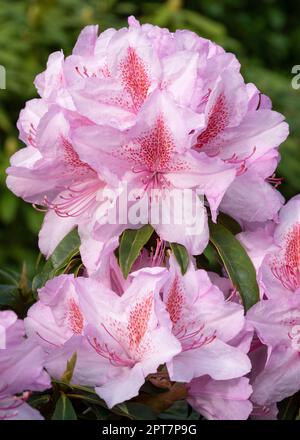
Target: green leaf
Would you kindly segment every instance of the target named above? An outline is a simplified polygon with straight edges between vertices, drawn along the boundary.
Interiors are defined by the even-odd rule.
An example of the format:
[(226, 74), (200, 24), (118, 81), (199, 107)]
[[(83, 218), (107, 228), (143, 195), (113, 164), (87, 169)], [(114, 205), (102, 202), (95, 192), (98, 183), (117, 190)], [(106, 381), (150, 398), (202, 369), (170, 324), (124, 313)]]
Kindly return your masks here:
[(236, 235), (242, 231), (242, 229), (239, 223), (231, 217), (228, 215), (222, 212), (221, 211), (218, 215), (218, 223), (220, 223), (224, 226), (231, 232), (235, 235)]
[(0, 310), (4, 310), (9, 309), (14, 311), (20, 318), (24, 318), (26, 316), (28, 308), (33, 304), (34, 300), (31, 290), (25, 297), (22, 293), (21, 290), (13, 285), (8, 285), (0, 284)]
[(182, 274), (183, 276), (186, 272), (189, 264), (189, 257), (188, 253), (186, 249), (183, 245), (175, 243), (170, 243), (170, 246), (173, 253), (181, 269)]
[(65, 383), (69, 384), (72, 379), (76, 363), (77, 359), (77, 354), (75, 351), (70, 360), (67, 361), (67, 365), (66, 369), (61, 378), (61, 381)]
[(0, 269), (0, 279), (2, 283), (2, 280), (5, 281), (4, 285), (5, 283), (6, 285), (6, 281), (9, 281), (10, 284), (14, 284), (17, 287), (19, 283), (20, 274), (16, 272), (9, 269), (4, 269), (6, 270)]
[(214, 246), (209, 242), (207, 246), (204, 250), (202, 254), (196, 256), (196, 260), (197, 268), (203, 269), (207, 271), (212, 271), (220, 275), (221, 276), (222, 275), (223, 265), (222, 261)]
[(57, 269), (63, 267), (68, 264), (71, 259), (77, 254), (80, 244), (80, 239), (77, 230), (75, 229), (68, 234), (59, 244), (54, 251), (50, 258), (52, 264), (54, 269)]
[(125, 230), (122, 235), (120, 240), (119, 253), (119, 264), (124, 277), (127, 278), (133, 265), (140, 253), (143, 247), (149, 240), (154, 230), (151, 225), (144, 225), (143, 227), (137, 230), (133, 230), (129, 229)]
[(127, 402), (126, 405), (129, 414), (133, 416), (134, 420), (157, 420), (157, 417), (153, 410), (148, 406), (140, 403), (132, 402)]
[(176, 402), (169, 408), (164, 412), (158, 415), (160, 419), (175, 420), (187, 420), (188, 418), (188, 405), (186, 401), (185, 400), (181, 400)]
[(0, 284), (0, 309), (7, 307), (11, 307), (14, 311), (18, 306), (18, 304), (20, 300), (19, 290), (13, 285), (8, 285)]
[(108, 409), (100, 406), (94, 405), (90, 405), (91, 410), (94, 416), (97, 420), (106, 420), (110, 417), (111, 413)]
[(41, 394), (39, 393), (35, 394), (35, 393), (31, 395), (28, 400), (28, 403), (35, 408), (39, 408), (46, 404), (50, 402), (51, 398), (52, 397), (48, 394)]
[(55, 270), (53, 267), (51, 260), (48, 260), (44, 266), (41, 272), (39, 273), (33, 278), (32, 283), (32, 290), (35, 291), (44, 286), (47, 281), (55, 276)]
[(32, 284), (32, 290), (35, 291), (40, 288), (44, 286), (47, 281), (51, 279), (55, 276), (60, 274), (69, 264), (72, 259), (77, 255), (79, 249), (80, 243), (80, 239), (77, 230), (73, 230), (60, 242), (49, 259), (45, 264), (41, 272), (36, 275), (33, 279)]
[(56, 404), (55, 410), (53, 416), (52, 415), (52, 420), (77, 420), (77, 417), (72, 404), (71, 402), (65, 394), (62, 394), (58, 400)]
[(78, 399), (82, 401), (87, 403), (88, 405), (92, 404), (93, 405), (100, 406), (106, 408), (107, 408), (105, 402), (100, 399), (95, 393), (95, 395), (91, 393), (76, 394), (72, 393), (68, 393), (69, 394), (67, 395), (73, 399)]
[(233, 285), (238, 291), (242, 299), (244, 307), (246, 311), (259, 300), (259, 289), (257, 283), (255, 269), (250, 259), (245, 250), (240, 243), (230, 231), (222, 225), (210, 222), (209, 228), (210, 230), (210, 241), (215, 247), (222, 260), (226, 270), (231, 280)]

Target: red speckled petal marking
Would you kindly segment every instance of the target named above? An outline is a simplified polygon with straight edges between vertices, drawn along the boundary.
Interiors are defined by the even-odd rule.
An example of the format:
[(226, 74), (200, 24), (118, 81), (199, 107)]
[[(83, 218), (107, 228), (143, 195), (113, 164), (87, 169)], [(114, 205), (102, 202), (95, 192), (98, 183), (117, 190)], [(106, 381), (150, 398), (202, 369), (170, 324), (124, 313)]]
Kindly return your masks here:
[(176, 276), (169, 290), (166, 305), (167, 310), (170, 316), (172, 322), (175, 324), (180, 320), (184, 303), (184, 294), (182, 286), (178, 277), (179, 276)]
[(162, 115), (160, 115), (151, 131), (146, 132), (137, 138), (137, 142), (140, 146), (139, 162), (146, 165), (147, 168), (152, 171), (158, 171), (163, 170), (169, 165), (174, 148), (174, 142), (171, 133), (165, 123)]
[(290, 290), (295, 291), (300, 287), (300, 223), (296, 223), (290, 230), (286, 235), (283, 250), (279, 257), (274, 258), (271, 263), (271, 269), (274, 275), (282, 284), (286, 288)]
[(159, 115), (151, 129), (146, 131), (139, 136), (129, 145), (124, 145), (123, 150), (118, 154), (135, 164), (141, 166), (142, 170), (154, 173), (173, 172), (180, 171), (188, 169), (188, 164), (183, 160), (174, 160), (175, 144), (172, 134), (165, 122), (163, 115)]
[(185, 305), (184, 292), (182, 284), (179, 277), (176, 276), (170, 288), (166, 303), (166, 308), (170, 316), (170, 318), (173, 323), (173, 333), (180, 342), (182, 346), (183, 351), (195, 349), (209, 344), (215, 340), (216, 336), (216, 331), (211, 332), (211, 334), (207, 335), (205, 333), (205, 324), (194, 320), (189, 315), (183, 316), (183, 310)]
[(215, 150), (211, 151), (209, 147), (210, 142), (218, 137), (226, 127), (228, 123), (229, 119), (229, 113), (227, 108), (225, 94), (221, 93), (216, 100), (216, 101), (209, 113), (208, 118), (208, 123), (205, 131), (198, 136), (197, 141), (196, 148), (201, 149), (209, 154), (215, 154)]
[(83, 329), (84, 321), (83, 316), (80, 310), (78, 305), (72, 297), (69, 302), (69, 306), (68, 321), (71, 328), (73, 332), (77, 334), (81, 334)]
[(64, 162), (69, 171), (76, 171), (77, 174), (83, 174), (92, 173), (96, 174), (89, 165), (81, 161), (77, 153), (73, 148), (71, 144), (66, 138), (62, 137), (62, 144), (64, 152)]
[(129, 343), (130, 349), (136, 349), (140, 344), (147, 331), (149, 324), (149, 322), (153, 308), (153, 293), (151, 292), (148, 296), (144, 297), (142, 301), (137, 303), (130, 313), (129, 320), (127, 327), (129, 339)]
[(126, 92), (131, 96), (133, 107), (135, 112), (138, 112), (141, 106), (144, 102), (147, 96), (148, 91), (151, 84), (147, 70), (144, 62), (137, 53), (134, 48), (128, 47), (126, 56), (121, 62), (119, 67), (121, 72), (121, 78), (123, 86)]

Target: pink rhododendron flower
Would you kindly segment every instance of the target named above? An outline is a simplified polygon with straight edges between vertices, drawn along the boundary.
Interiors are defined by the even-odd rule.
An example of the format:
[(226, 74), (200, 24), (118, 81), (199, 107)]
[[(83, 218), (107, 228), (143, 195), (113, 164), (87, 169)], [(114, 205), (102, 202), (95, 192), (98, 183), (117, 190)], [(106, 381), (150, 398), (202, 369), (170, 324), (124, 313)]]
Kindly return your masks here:
[[(241, 198), (245, 186), (253, 185), (257, 198), (247, 202), (255, 222), (274, 218), (282, 203), (282, 198), (266, 181), (274, 164), (272, 153), (287, 136), (287, 127), (282, 116), (270, 109), (270, 101), (251, 84), (246, 85), (239, 73), (239, 64), (233, 55), (225, 53), (222, 48), (188, 31), (171, 32), (149, 25), (141, 25), (131, 16), (128, 27), (117, 31), (110, 29), (97, 36), (98, 26), (88, 26), (82, 31), (71, 55), (65, 59), (62, 52), (56, 52), (49, 57), (46, 71), (38, 76), (35, 83), (42, 99), (30, 101), (20, 116), (19, 125), (20, 137), (28, 146), (13, 156), (7, 183), (10, 189), (27, 201), (45, 206), (48, 210), (39, 240), (40, 248), (48, 257), (65, 234), (78, 225), (83, 242), (82, 247), (83, 254), (92, 245), (99, 254), (103, 246), (102, 242), (114, 237), (127, 227), (137, 227), (130, 219), (118, 225), (95, 226), (94, 214), (101, 204), (102, 190), (108, 184), (114, 188), (123, 181), (138, 194), (134, 202), (151, 189), (159, 190), (160, 200), (157, 207), (153, 197), (149, 208), (158, 211), (165, 205), (173, 215), (178, 199), (172, 205), (165, 193), (173, 189), (191, 189), (195, 194), (190, 211), (184, 210), (189, 218), (195, 207), (196, 193), (207, 197), (214, 221), (222, 198), (224, 210), (239, 219), (249, 218)], [(160, 220), (154, 227), (162, 239), (182, 243), (194, 254), (201, 253), (209, 240), (206, 215), (204, 208), (197, 213), (198, 222), (193, 233), (188, 232), (188, 219), (180, 224), (173, 220), (167, 224)], [(101, 243), (88, 241), (87, 232)], [(100, 216), (103, 220), (109, 214), (104, 210)], [(141, 223), (150, 221), (147, 213)], [(251, 206), (256, 203), (260, 208), (255, 210)]]
[(247, 169), (244, 170), (242, 174), (238, 176), (228, 189), (221, 202), (220, 209), (233, 217), (244, 225), (248, 225), (254, 222), (264, 222), (268, 220), (277, 219), (277, 214), (284, 202), (283, 196), (276, 190), (277, 180), (269, 177), (273, 175), (278, 164), (278, 155), (277, 151), (273, 150), (266, 154), (261, 158), (259, 158), (247, 165)]
[(252, 324), (260, 340), (267, 348), (267, 352), (264, 352), (260, 346), (254, 352), (252, 361), (253, 365), (252, 378), (253, 394), (251, 398), (253, 402), (259, 405), (269, 405), (280, 401), (298, 391), (300, 387), (300, 297), (298, 293), (293, 295), (277, 297), (273, 299), (263, 300), (256, 304), (248, 311), (247, 316), (248, 322)]
[(12, 311), (6, 310), (8, 311), (0, 311), (0, 349), (4, 349), (8, 347), (11, 347), (18, 344), (23, 341), (24, 333), (24, 325), (23, 321), (18, 319), (16, 314)]
[(204, 416), (207, 420), (247, 420), (251, 412), (253, 407), (249, 399), (252, 392), (252, 388), (249, 384), (249, 379), (243, 377), (241, 378), (229, 380), (214, 380), (207, 376), (202, 377), (194, 380), (189, 384), (188, 391), (188, 401), (193, 408)]
[[(25, 339), (25, 335), (23, 321), (17, 320), (17, 316), (12, 311), (2, 311), (0, 315), (1, 342), (0, 351), (0, 420), (4, 420), (43, 419), (39, 412), (26, 403), (31, 391), (42, 391), (50, 387), (50, 378), (43, 368), (44, 366), (45, 356), (42, 349), (38, 346), (33, 338)], [(4, 333), (1, 332), (4, 328)]]
[[(131, 273), (127, 279), (125, 279), (120, 268), (115, 252), (119, 245), (119, 241), (116, 237), (106, 244), (103, 249), (99, 260), (95, 266), (91, 266), (91, 260), (87, 258), (85, 262), (90, 270), (88, 275), (98, 280), (107, 287), (120, 295), (122, 295), (126, 289), (130, 285)], [(166, 245), (164, 241), (157, 238), (155, 247), (151, 247), (152, 250), (142, 249), (138, 257), (132, 267), (132, 272), (138, 271), (139, 269), (155, 267), (162, 267), (166, 266), (168, 260), (165, 254)]]
[(34, 304), (29, 310), (25, 319), (25, 326), (27, 335), (36, 335), (41, 345), (45, 347), (48, 352), (61, 346), (66, 342), (74, 335), (82, 335), (85, 321), (79, 306), (79, 298), (77, 288), (77, 279), (72, 275), (61, 275), (49, 281), (48, 281), (43, 288), (39, 290), (39, 301)]
[[(283, 203), (283, 198), (268, 182), (268, 178), (273, 175), (278, 162), (276, 149), (286, 138), (288, 134), (288, 127), (281, 115), (271, 110), (270, 101), (251, 84), (245, 85), (238, 72), (224, 71), (210, 94), (206, 107), (206, 114), (207, 122), (206, 129), (198, 136), (195, 148), (199, 151), (205, 151), (209, 156), (222, 158), (225, 163), (235, 164), (237, 171), (237, 178), (231, 185), (226, 193), (220, 208), (238, 220), (255, 221), (265, 221), (274, 218)], [(245, 198), (245, 190), (247, 194)]]
[(300, 197), (296, 196), (289, 201), (279, 212), (278, 224), (274, 223), (269, 223), (252, 231), (241, 232), (238, 237), (244, 245), (246, 249), (253, 261), (258, 273), (258, 278), (262, 292), (268, 297), (280, 297), (283, 295), (290, 295), (299, 291), (300, 287)]
[(251, 367), (248, 357), (242, 350), (230, 345), (230, 341), (237, 336), (245, 324), (242, 306), (225, 300), (221, 291), (211, 283), (205, 271), (201, 270), (195, 270), (191, 264), (187, 272), (183, 277), (177, 264), (171, 257), (170, 277), (164, 288), (163, 298), (173, 325), (172, 331), (182, 345), (182, 352), (175, 357), (168, 364), (168, 370), (172, 380), (184, 382), (188, 382), (197, 377), (207, 375), (214, 379), (221, 380), (231, 379), (243, 376), (249, 372)]
[[(18, 120), (19, 138), (26, 146), (12, 155), (6, 185), (18, 196), (46, 213), (39, 235), (39, 247), (47, 259), (69, 231), (77, 227), (80, 238), (80, 269), (74, 270), (78, 258), (73, 255), (63, 273), (47, 281), (23, 321), (11, 310), (0, 312), (0, 419), (43, 419), (42, 415), (27, 403), (31, 393), (49, 388), (52, 380), (61, 381), (70, 360), (75, 361), (69, 386), (79, 385), (93, 388), (109, 408), (138, 396), (144, 383), (163, 374), (168, 387), (180, 382), (187, 402), (206, 419), (218, 420), (277, 419), (277, 403), (300, 390), (300, 195), (286, 203), (277, 188), (281, 180), (275, 174), (280, 158), (278, 148), (288, 135), (288, 127), (282, 115), (272, 110), (272, 102), (252, 84), (245, 84), (237, 58), (212, 42), (185, 30), (173, 32), (148, 24), (141, 25), (134, 17), (129, 17), (128, 26), (119, 30), (109, 29), (98, 35), (98, 26), (87, 26), (80, 34), (70, 56), (58, 51), (49, 56), (46, 70), (36, 77), (35, 84), (40, 98), (28, 101)], [(260, 290), (260, 301), (246, 312), (242, 304), (245, 286), (237, 282), (213, 237), (209, 237), (209, 218), (216, 223), (220, 210), (238, 221), (243, 231), (237, 236), (253, 261)], [(129, 276), (124, 278), (122, 234), (126, 229), (138, 229), (149, 223), (155, 232), (144, 246), (139, 248), (139, 236), (133, 240)], [(214, 249), (206, 248), (210, 239), (220, 259), (215, 265)], [(245, 275), (248, 265), (243, 261), (239, 268)], [(56, 399), (56, 393), (50, 393), (50, 406)], [(208, 272), (195, 267), (203, 263)], [(218, 273), (210, 272), (212, 266), (217, 267)]]
[(278, 248), (266, 256), (261, 267), (261, 273), (262, 281), (265, 287), (267, 296), (271, 297), (286, 294), (290, 295), (299, 291), (300, 287), (300, 197), (296, 196), (287, 203), (281, 210), (279, 214), (279, 223), (274, 232), (274, 243)]
[(99, 395), (105, 400), (109, 407), (135, 396), (144, 382), (147, 375), (155, 372), (160, 365), (168, 361), (181, 350), (181, 346), (171, 332), (171, 322), (158, 295), (161, 286), (166, 276), (166, 269), (154, 268), (136, 272), (132, 282), (121, 297), (92, 278), (73, 278), (73, 276), (61, 276), (47, 283), (39, 294), (41, 299), (29, 311), (26, 325), (28, 333), (37, 333), (43, 346), (50, 345), (46, 349), (50, 354), (46, 362), (46, 368), (55, 377), (61, 377), (67, 361), (75, 351), (79, 354), (72, 381), (79, 380), (80, 384), (91, 385), (91, 380)]
[(49, 209), (45, 217), (43, 225), (39, 235), (39, 246), (43, 253), (48, 257), (66, 234), (76, 226), (79, 225), (79, 231), (88, 229), (88, 225), (92, 220), (94, 210), (97, 205), (97, 195), (104, 188), (105, 184), (91, 167), (81, 161), (71, 145), (69, 136), (72, 125), (84, 124), (88, 123), (76, 115), (54, 105), (49, 107), (41, 99), (28, 102), (26, 107), (21, 113), (19, 124), (21, 139), (27, 142), (28, 146), (15, 154), (11, 161), (11, 166), (7, 171), (9, 175), (7, 179), (7, 184), (15, 193), (31, 203), (45, 206)]
[[(201, 252), (207, 244), (208, 234), (206, 214), (204, 208), (197, 209), (196, 202), (201, 203), (195, 194), (205, 194), (215, 210), (219, 204), (226, 189), (236, 176), (233, 167), (223, 164), (219, 160), (210, 158), (202, 154), (198, 154), (191, 150), (192, 146), (190, 132), (198, 123), (199, 118), (189, 110), (184, 110), (176, 104), (166, 92), (158, 90), (152, 93), (139, 113), (135, 126), (124, 133), (111, 129), (104, 130), (102, 126), (86, 127), (80, 127), (73, 132), (73, 144), (80, 157), (88, 163), (93, 163), (98, 172), (107, 175), (109, 171), (117, 174), (120, 180), (125, 179), (129, 191), (134, 191), (136, 195), (134, 201), (148, 196), (150, 201), (149, 212), (147, 207), (145, 215), (134, 227), (139, 227), (148, 222), (152, 224), (162, 239), (183, 244), (194, 254)], [(194, 189), (195, 193), (192, 200), (191, 213), (186, 213), (183, 224), (174, 222), (177, 199), (183, 189)], [(159, 213), (163, 206), (171, 216), (167, 223), (159, 220), (158, 224), (153, 223), (150, 213)], [(189, 232), (191, 214), (196, 210), (198, 223), (194, 232)], [(107, 229), (98, 226), (95, 237), (103, 240), (107, 235)], [(132, 227), (130, 223), (119, 224), (119, 229), (113, 229), (114, 233), (119, 235), (125, 228)], [(156, 198), (151, 195), (152, 190), (156, 190)], [(181, 192), (175, 193), (176, 188)], [(216, 177), (219, 182), (216, 186)], [(100, 137), (102, 142), (97, 142)]]

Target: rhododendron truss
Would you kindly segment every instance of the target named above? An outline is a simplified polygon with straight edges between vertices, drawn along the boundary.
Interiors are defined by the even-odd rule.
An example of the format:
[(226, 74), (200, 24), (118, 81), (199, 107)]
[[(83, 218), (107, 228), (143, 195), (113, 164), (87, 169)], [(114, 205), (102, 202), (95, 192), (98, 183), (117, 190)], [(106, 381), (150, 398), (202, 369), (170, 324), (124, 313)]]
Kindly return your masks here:
[(39, 235), (39, 246), (42, 256), (35, 277), (27, 281), (24, 270), (17, 281), (10, 271), (6, 278), (15, 284), (1, 284), (0, 343), (0, 419), (87, 419), (116, 418), (142, 419), (146, 413), (153, 419), (174, 419), (180, 407), (180, 419), (240, 420), (284, 418), (287, 408), (297, 417), (300, 382), (300, 200), (298, 195), (286, 203), (278, 188), (281, 180), (275, 173), (280, 159), (279, 147), (288, 136), (288, 127), (282, 115), (273, 110), (270, 99), (253, 84), (245, 84), (237, 58), (214, 43), (186, 30), (173, 32), (148, 24), (141, 24), (131, 16), (127, 28), (106, 30), (98, 35), (98, 26), (87, 26), (80, 34), (71, 55), (66, 56), (60, 51), (50, 54), (45, 71), (37, 76), (35, 84), (40, 97), (27, 102), (17, 124), (24, 147), (12, 156), (7, 178), (8, 189), (46, 214)]

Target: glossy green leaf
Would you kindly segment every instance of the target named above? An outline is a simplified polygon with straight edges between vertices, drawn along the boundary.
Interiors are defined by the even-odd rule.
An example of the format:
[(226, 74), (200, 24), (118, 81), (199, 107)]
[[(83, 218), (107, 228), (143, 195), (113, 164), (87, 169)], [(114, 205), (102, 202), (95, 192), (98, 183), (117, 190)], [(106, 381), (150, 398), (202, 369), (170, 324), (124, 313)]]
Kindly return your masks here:
[(58, 400), (56, 404), (55, 410), (53, 416), (52, 415), (52, 420), (77, 420), (77, 417), (72, 404), (71, 402), (65, 394), (62, 394)]
[(64, 266), (68, 264), (71, 259), (77, 254), (80, 244), (80, 239), (77, 230), (75, 229), (68, 234), (59, 244), (54, 251), (50, 258), (54, 269), (57, 269)]
[(175, 402), (169, 409), (159, 415), (160, 420), (161, 419), (172, 420), (187, 420), (188, 418), (188, 405), (186, 401), (184, 400), (183, 400)]
[(60, 274), (69, 265), (71, 260), (76, 256), (79, 250), (80, 243), (80, 239), (77, 230), (73, 230), (62, 240), (56, 248), (53, 253), (40, 272), (33, 278), (32, 285), (32, 290), (35, 291), (43, 286), (47, 281), (55, 276)]
[(20, 318), (24, 318), (26, 316), (28, 308), (34, 303), (34, 298), (32, 292), (28, 291), (25, 296), (19, 288), (13, 285), (8, 285), (0, 284), (0, 310), (4, 310), (9, 309), (13, 310)]
[(13, 285), (6, 285), (0, 284), (0, 309), (2, 308), (9, 307), (15, 310), (18, 305), (18, 303), (20, 300), (19, 290)]
[(242, 229), (239, 223), (234, 219), (228, 215), (222, 212), (221, 211), (218, 215), (218, 223), (223, 225), (224, 226), (231, 232), (235, 235), (236, 235), (242, 231)]
[(227, 272), (231, 280), (233, 285), (238, 291), (242, 299), (244, 307), (246, 311), (259, 300), (259, 291), (254, 267), (250, 259), (245, 250), (240, 243), (230, 231), (221, 224), (215, 224), (210, 221), (210, 240), (216, 249), (221, 258)]
[(96, 405), (91, 404), (90, 406), (89, 404), (89, 408), (91, 408), (92, 413), (94, 417), (98, 420), (107, 420), (111, 415), (111, 411), (106, 408)]
[(170, 243), (170, 246), (173, 253), (181, 269), (182, 274), (183, 276), (186, 272), (189, 264), (189, 255), (186, 249), (183, 245), (176, 243)]
[(128, 412), (134, 419), (135, 420), (157, 420), (157, 417), (153, 410), (148, 406), (135, 402), (127, 402), (126, 405)]
[(32, 290), (35, 291), (40, 288), (44, 286), (47, 281), (55, 276), (55, 270), (52, 265), (51, 260), (48, 260), (45, 264), (43, 268), (40, 273), (39, 273), (33, 278), (32, 283)]
[(151, 236), (154, 230), (151, 225), (144, 225), (143, 227), (137, 230), (133, 230), (129, 229), (124, 231), (120, 239), (119, 254), (119, 264), (124, 277), (127, 278), (133, 265), (140, 253), (145, 244), (147, 243)]

